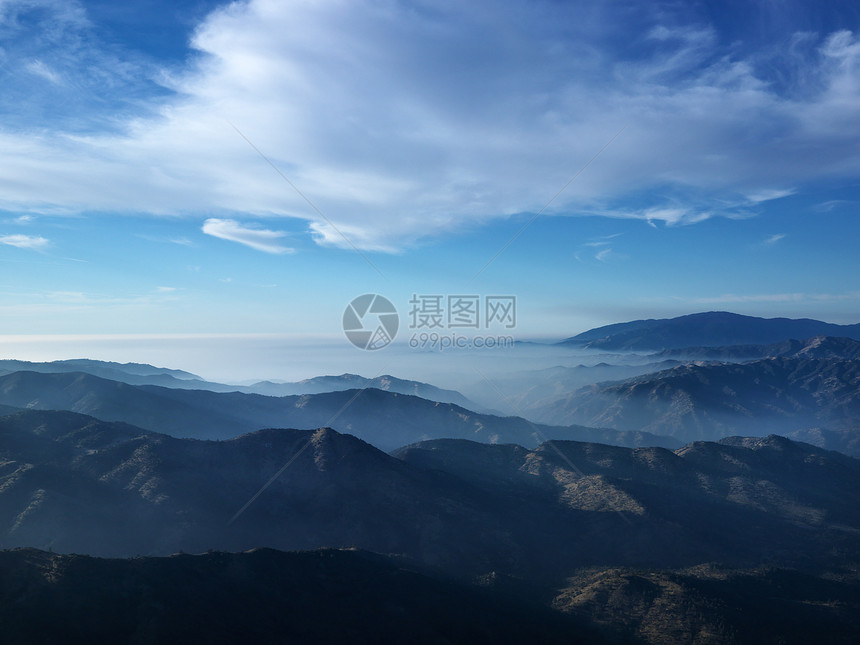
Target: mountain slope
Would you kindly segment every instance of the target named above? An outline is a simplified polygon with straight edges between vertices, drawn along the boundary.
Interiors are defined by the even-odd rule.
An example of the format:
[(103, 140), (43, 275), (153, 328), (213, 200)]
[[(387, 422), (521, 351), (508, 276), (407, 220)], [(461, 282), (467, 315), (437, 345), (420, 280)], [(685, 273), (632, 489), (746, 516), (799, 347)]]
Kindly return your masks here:
[[(745, 562), (744, 567), (779, 559), (787, 553), (782, 549), (796, 540), (804, 541), (826, 525), (832, 526), (829, 548), (855, 549), (846, 545), (859, 539), (851, 533), (860, 521), (860, 489), (851, 491), (859, 483), (860, 461), (775, 436), (763, 439), (691, 444), (674, 452), (658, 448), (629, 449), (583, 443), (555, 441), (530, 451), (514, 446), (485, 446), (445, 440), (426, 442), (397, 451), (396, 455), (410, 464), (451, 474), (475, 486), (514, 495), (530, 489), (535, 497), (552, 496), (568, 509), (621, 519), (618, 535), (609, 530), (595, 531), (596, 525), (582, 519), (576, 535), (567, 535), (567, 549), (579, 552), (578, 562), (585, 560), (607, 564), (620, 553), (645, 553), (665, 567), (680, 561)], [(815, 557), (810, 550), (801, 560)], [(559, 566), (565, 561), (556, 553)]]
[[(212, 548), (241, 550), (261, 545), (290, 550), (332, 546), (357, 546), (379, 552), (406, 553), (429, 564), (441, 561), (483, 567), (482, 547), (504, 553), (506, 546), (486, 532), (508, 533), (485, 495), (439, 475), (416, 470), (355, 438), (326, 429), (315, 431), (267, 430), (221, 442), (183, 440), (146, 432), (123, 424), (108, 424), (74, 413), (30, 411), (0, 419), (0, 525), (0, 547), (28, 546), (104, 555), (165, 554), (181, 550), (197, 552)], [(288, 461), (291, 465), (232, 523), (231, 519)], [(483, 547), (475, 537), (484, 531)]]
[(712, 440), (734, 434), (764, 435), (774, 431), (783, 434), (812, 427), (852, 430), (860, 428), (860, 361), (798, 358), (774, 358), (740, 364), (692, 364), (618, 382), (600, 384), (583, 388), (532, 414), (539, 419), (609, 427), (621, 430), (635, 430), (664, 434), (686, 441), (701, 439)]
[(230, 438), (265, 427), (288, 427), (308, 429), (330, 426), (355, 435), (386, 451), (424, 439), (443, 437), (465, 438), (488, 442), (512, 442), (535, 446), (547, 437), (607, 441), (624, 445), (659, 445), (678, 447), (676, 441), (641, 433), (623, 433), (589, 428), (538, 426), (518, 417), (500, 417), (475, 413), (458, 406), (371, 388), (297, 396), (275, 397), (234, 392), (220, 393), (153, 386), (133, 386), (80, 373), (60, 374), (19, 372), (0, 377), (0, 403), (23, 408), (68, 410), (94, 416), (105, 421), (122, 421), (153, 431), (180, 437), (215, 439)]
[(482, 380), (464, 389), (477, 399), (484, 401), (499, 401), (501, 395), (508, 409), (513, 410), (526, 418), (530, 418), (530, 410), (539, 409), (584, 386), (600, 382), (620, 380), (664, 370), (680, 364), (677, 360), (656, 360), (641, 365), (613, 364), (602, 362), (593, 365), (559, 366), (537, 370), (522, 371), (495, 377), (492, 383)]
[(315, 431), (267, 430), (220, 442), (175, 439), (66, 412), (28, 411), (0, 419), (0, 547), (28, 546), (100, 555), (166, 554), (181, 550), (198, 553), (210, 548), (237, 551), (262, 546), (287, 550), (353, 546), (381, 553), (397, 553), (458, 576), (470, 577), (494, 572), (549, 589), (562, 584), (565, 576), (582, 566), (682, 567), (715, 560), (736, 566), (830, 564), (860, 550), (860, 461), (780, 438), (693, 444), (674, 452), (659, 448), (631, 449), (573, 442), (552, 442), (532, 451), (516, 446), (445, 440), (417, 444), (390, 456), (355, 438), (325, 429)]
[(711, 565), (676, 571), (632, 570), (616, 569), (583, 571), (572, 577), (568, 585), (553, 601), (553, 607), (604, 626), (609, 632), (654, 645), (733, 643), (739, 645), (830, 643), (856, 644), (860, 630), (860, 580), (855, 572), (824, 573), (766, 568), (747, 570), (732, 570)]
[(135, 385), (148, 384), (170, 387), (212, 389), (219, 391), (232, 391), (229, 386), (208, 382), (196, 375), (182, 370), (155, 367), (147, 364), (129, 363), (121, 363), (84, 359), (61, 360), (49, 362), (33, 362), (9, 359), (0, 360), (0, 374), (9, 374), (20, 371), (29, 371), (53, 374), (73, 373), (80, 372), (103, 378)]
[(421, 382), (401, 379), (388, 375), (379, 376), (372, 379), (353, 374), (344, 374), (337, 376), (321, 376), (297, 382), (282, 382), (262, 381), (248, 385), (232, 385), (208, 381), (186, 371), (155, 367), (147, 364), (110, 362), (86, 359), (63, 360), (48, 362), (34, 362), (6, 359), (0, 361), (0, 375), (23, 371), (55, 374), (84, 373), (101, 378), (133, 385), (150, 385), (178, 389), (193, 389), (217, 392), (239, 392), (277, 397), (371, 388), (417, 396), (434, 401), (451, 403), (479, 412), (481, 407), (454, 390), (446, 390)]
[(675, 349), (698, 346), (707, 347), (737, 345), (758, 345), (776, 343), (792, 339), (801, 339), (816, 336), (829, 336), (844, 337), (860, 340), (860, 324), (850, 325), (837, 325), (809, 319), (796, 319), (780, 318), (766, 319), (725, 312), (705, 312), (670, 319), (642, 320), (610, 325), (590, 330), (563, 341), (561, 345), (608, 350), (652, 350)]
[(848, 360), (860, 360), (860, 341), (847, 338), (840, 338), (824, 336), (817, 336), (800, 340), (789, 340), (767, 345), (747, 345), (716, 347), (689, 347), (680, 349), (664, 350), (651, 356), (655, 359), (712, 360), (723, 361), (743, 361), (756, 359), (781, 357)]

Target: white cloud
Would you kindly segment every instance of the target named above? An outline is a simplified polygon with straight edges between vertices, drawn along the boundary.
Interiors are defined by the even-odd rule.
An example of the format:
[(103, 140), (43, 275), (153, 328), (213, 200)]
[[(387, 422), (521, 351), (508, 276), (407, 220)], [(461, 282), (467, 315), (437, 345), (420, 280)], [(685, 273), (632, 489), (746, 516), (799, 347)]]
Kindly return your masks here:
[(770, 246), (775, 244), (787, 236), (784, 234), (774, 234), (767, 237), (763, 242), (764, 245)]
[(754, 204), (777, 199), (792, 195), (796, 192), (794, 189), (766, 189), (746, 195), (747, 199)]
[(33, 250), (41, 250), (50, 245), (50, 240), (40, 236), (17, 234), (0, 236), (0, 244)]
[(585, 243), (581, 246), (588, 247), (601, 247), (610, 245), (612, 240), (624, 234), (620, 233), (616, 233), (614, 234), (606, 235), (594, 240)]
[(280, 240), (287, 235), (283, 232), (256, 228), (250, 228), (234, 220), (211, 218), (205, 221), (202, 227), (204, 233), (215, 237), (239, 243), (259, 251), (274, 254), (292, 253), (293, 249), (281, 245)]
[(715, 216), (719, 216), (734, 219), (743, 219), (754, 215), (749, 209), (750, 204), (722, 204), (720, 209), (709, 209), (683, 206), (679, 207), (651, 208), (643, 210), (608, 210), (586, 211), (587, 214), (624, 219), (637, 219), (642, 220), (652, 227), (657, 228), (656, 221), (662, 222), (667, 226), (688, 225), (704, 221)]
[(43, 295), (49, 300), (66, 303), (67, 304), (76, 304), (89, 303), (94, 301), (93, 297), (82, 292), (57, 291), (55, 292), (49, 292)]
[[(467, 3), (442, 2), (426, 13), (397, 3), (251, 0), (229, 4), (211, 13), (195, 30), (189, 67), (165, 71), (161, 79), (176, 95), (151, 104), (158, 116), (120, 122), (119, 133), (78, 135), (61, 132), (0, 131), (0, 158), (6, 181), (0, 193), (0, 208), (41, 213), (91, 211), (194, 215), (202, 210), (217, 216), (206, 221), (207, 233), (269, 252), (284, 253), (277, 231), (249, 229), (236, 223), (237, 214), (306, 219), (311, 235), (319, 244), (394, 252), (424, 237), (450, 233), (515, 213), (536, 212), (624, 125), (626, 130), (555, 201), (549, 213), (637, 218), (649, 223), (691, 224), (713, 217), (751, 217), (757, 204), (793, 194), (818, 179), (860, 178), (860, 129), (860, 40), (844, 30), (818, 40), (806, 33), (803, 58), (790, 48), (780, 55), (803, 61), (803, 83), (785, 92), (756, 70), (757, 56), (741, 54), (708, 26), (670, 23), (659, 10), (640, 18), (639, 30), (602, 11), (584, 11), (580, 3), (508, 3), (504, 12), (486, 0)], [(644, 34), (633, 45), (643, 53), (634, 63), (604, 43), (631, 32)], [(233, 123), (326, 215), (323, 219), (229, 125)], [(66, 21), (66, 30), (90, 28), (77, 9)]]
[(848, 200), (829, 200), (813, 206), (813, 210), (820, 212), (830, 212), (838, 208), (851, 204), (852, 202)]
[(194, 242), (183, 236), (157, 236), (139, 233), (135, 236), (150, 241), (160, 243), (167, 243), (191, 247), (195, 246)]
[(42, 61), (40, 60), (34, 60), (26, 65), (26, 69), (31, 73), (44, 79), (54, 84), (60, 85), (62, 82), (61, 76)]

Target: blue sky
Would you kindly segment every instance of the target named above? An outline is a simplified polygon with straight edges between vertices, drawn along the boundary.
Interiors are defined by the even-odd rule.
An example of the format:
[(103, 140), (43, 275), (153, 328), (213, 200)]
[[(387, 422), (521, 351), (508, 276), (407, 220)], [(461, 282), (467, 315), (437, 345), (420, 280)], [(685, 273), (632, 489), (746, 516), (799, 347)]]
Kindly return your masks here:
[(717, 309), (766, 316), (809, 317), (843, 323), (860, 321), (858, 205), (860, 201), (860, 7), (854, 2), (518, 2), (275, 1), (219, 2), (0, 0), (0, 334), (278, 334), (338, 336), (345, 303), (363, 292), (383, 293), (404, 312), (412, 293), (516, 294), (519, 337), (565, 337), (605, 323)]

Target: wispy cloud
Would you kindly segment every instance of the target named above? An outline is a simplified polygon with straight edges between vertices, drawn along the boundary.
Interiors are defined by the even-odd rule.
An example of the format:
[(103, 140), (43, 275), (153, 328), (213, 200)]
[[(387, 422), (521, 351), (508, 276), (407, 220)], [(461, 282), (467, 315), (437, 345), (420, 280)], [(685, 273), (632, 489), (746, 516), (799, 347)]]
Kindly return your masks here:
[(291, 253), (295, 250), (284, 246), (279, 242), (288, 234), (284, 232), (258, 228), (252, 228), (230, 219), (224, 219), (210, 218), (205, 221), (202, 227), (203, 233), (219, 238), (235, 242), (266, 253), (275, 254)]
[(55, 84), (59, 85), (63, 82), (61, 76), (42, 61), (40, 60), (35, 60), (26, 65), (26, 69), (31, 73)]
[(49, 300), (69, 304), (75, 304), (88, 303), (96, 301), (103, 302), (103, 298), (96, 299), (82, 292), (64, 291), (55, 291), (44, 294), (44, 297)]
[(28, 298), (33, 306), (56, 305), (66, 305), (72, 307), (89, 307), (96, 308), (104, 306), (124, 306), (155, 305), (175, 300), (178, 288), (170, 287), (159, 287), (147, 293), (123, 293), (109, 294), (78, 291), (54, 291), (36, 292), (28, 294), (26, 298), (22, 297), (22, 301)]
[(599, 247), (608, 246), (612, 240), (622, 235), (622, 233), (618, 233), (614, 234), (608, 235), (595, 240), (590, 241), (583, 244), (583, 246), (588, 247)]
[(194, 242), (188, 238), (183, 236), (157, 236), (139, 233), (135, 235), (142, 239), (154, 242), (174, 244), (178, 245), (191, 247), (196, 246)]
[(604, 262), (612, 255), (612, 248), (606, 248), (596, 253), (595, 259), (599, 261)]
[(784, 234), (774, 234), (767, 237), (762, 243), (767, 246), (770, 246), (775, 244), (787, 236)]
[(15, 234), (0, 236), (0, 244), (26, 249), (35, 250), (42, 250), (50, 245), (50, 240), (40, 236), (27, 235), (21, 234)]
[(765, 189), (745, 195), (748, 201), (754, 204), (783, 198), (795, 194), (795, 189)]
[(648, 208), (639, 210), (629, 209), (606, 209), (590, 211), (585, 211), (590, 214), (621, 219), (634, 219), (643, 221), (653, 228), (658, 228), (657, 221), (669, 227), (695, 224), (716, 217), (721, 217), (729, 219), (746, 219), (755, 216), (756, 212), (751, 209), (753, 203), (742, 201), (726, 201), (708, 206), (698, 206), (696, 202), (707, 201), (700, 198), (691, 197), (688, 205), (678, 205)]
[(573, 257), (579, 262), (583, 262), (583, 255), (587, 254), (599, 262), (608, 262), (612, 260), (625, 259), (626, 255), (616, 252), (613, 246), (615, 240), (623, 235), (623, 233), (613, 233), (610, 235), (604, 235), (591, 239), (587, 242), (583, 242)]
[(579, 262), (583, 262), (583, 255), (586, 254), (593, 257), (593, 259), (604, 263), (614, 259), (619, 259), (626, 258), (626, 256), (616, 252), (613, 247), (613, 241), (623, 235), (623, 233), (616, 233), (598, 237), (582, 243), (574, 254), (574, 258)]
[(690, 302), (707, 305), (720, 304), (767, 302), (800, 302), (808, 297), (802, 293), (779, 293), (777, 294), (752, 294), (748, 295), (736, 294), (724, 294), (719, 296), (692, 298)]
[(830, 212), (837, 208), (845, 206), (852, 203), (851, 201), (847, 200), (830, 200), (817, 204), (813, 207), (815, 211), (820, 212)]

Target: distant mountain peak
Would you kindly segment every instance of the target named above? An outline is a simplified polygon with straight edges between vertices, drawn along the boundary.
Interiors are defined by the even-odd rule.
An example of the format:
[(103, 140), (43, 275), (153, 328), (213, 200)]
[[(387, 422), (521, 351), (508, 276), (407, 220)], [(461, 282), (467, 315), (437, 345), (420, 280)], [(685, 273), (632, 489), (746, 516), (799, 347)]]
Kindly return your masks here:
[(562, 341), (562, 345), (609, 350), (652, 350), (679, 349), (687, 347), (711, 347), (733, 345), (757, 345), (822, 336), (832, 336), (860, 340), (860, 324), (840, 325), (810, 319), (762, 318), (721, 311), (712, 311), (690, 314), (669, 319), (648, 319), (614, 324), (592, 329)]

